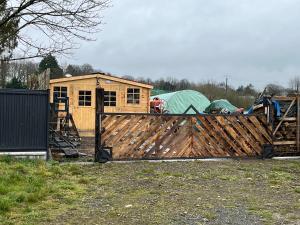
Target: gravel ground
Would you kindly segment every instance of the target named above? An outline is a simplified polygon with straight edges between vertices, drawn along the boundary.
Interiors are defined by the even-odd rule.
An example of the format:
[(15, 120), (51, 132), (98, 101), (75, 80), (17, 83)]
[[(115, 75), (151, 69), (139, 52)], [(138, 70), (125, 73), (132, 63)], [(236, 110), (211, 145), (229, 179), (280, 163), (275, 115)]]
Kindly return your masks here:
[(267, 224), (300, 224), (300, 161), (276, 161), (272, 160), (262, 161), (245, 161), (201, 162), (171, 162), (151, 163), (147, 162), (125, 163), (114, 163), (99, 165), (80, 165), (82, 173), (78, 176), (83, 176), (88, 180), (86, 185), (88, 190), (84, 198), (78, 199), (77, 203), (68, 211), (44, 222), (44, 224), (170, 224), (213, 225), (234, 224), (238, 225)]

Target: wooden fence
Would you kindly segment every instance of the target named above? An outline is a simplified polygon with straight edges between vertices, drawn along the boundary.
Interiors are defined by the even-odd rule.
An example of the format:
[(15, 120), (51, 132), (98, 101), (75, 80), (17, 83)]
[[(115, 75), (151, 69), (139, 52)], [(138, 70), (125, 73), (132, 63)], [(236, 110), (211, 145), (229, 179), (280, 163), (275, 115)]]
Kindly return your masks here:
[(170, 115), (136, 114), (107, 114), (101, 114), (101, 144), (112, 149), (113, 160), (144, 159), (160, 159), (183, 158), (200, 158), (223, 157), (256, 157), (261, 155), (263, 145), (272, 143), (271, 133), (265, 125), (267, 120), (264, 116), (224, 115)]

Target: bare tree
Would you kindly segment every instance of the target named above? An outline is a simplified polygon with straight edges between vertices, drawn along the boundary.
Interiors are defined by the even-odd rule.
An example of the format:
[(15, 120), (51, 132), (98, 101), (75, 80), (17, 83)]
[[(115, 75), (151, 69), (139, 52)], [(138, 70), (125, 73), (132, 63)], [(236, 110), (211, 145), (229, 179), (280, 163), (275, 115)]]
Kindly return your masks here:
[(19, 60), (21, 61), (17, 61), (9, 63), (9, 66), (8, 79), (12, 79), (14, 77), (18, 78), (18, 80), (27, 85), (28, 79), (31, 74), (37, 73), (38, 69), (38, 64), (34, 62), (27, 60)]
[(290, 88), (292, 92), (296, 92), (299, 93), (300, 89), (300, 76), (296, 76), (290, 80), (289, 83), (289, 88)]
[(95, 71), (91, 65), (89, 64), (84, 64), (80, 66), (82, 67), (81, 68), (82, 74), (89, 74), (95, 72)]
[(27, 58), (42, 57), (50, 53), (67, 53), (72, 49), (76, 48), (78, 40), (84, 40), (89, 41), (94, 40), (92, 35), (99, 31), (102, 20), (101, 11), (108, 7), (110, 0), (23, 0), (0, 0), (0, 5), (5, 5), (0, 12), (0, 37), (3, 31), (7, 29), (13, 21), (13, 25), (18, 24), (17, 28), (6, 34), (6, 38), (0, 38), (0, 40), (12, 40), (11, 37), (16, 38), (18, 45), (17, 49), (23, 57), (12, 58), (9, 60), (14, 60), (22, 58)]
[(270, 83), (270, 85), (269, 83), (266, 87), (266, 94), (275, 95), (284, 95), (286, 90), (285, 89), (283, 86), (275, 84)]

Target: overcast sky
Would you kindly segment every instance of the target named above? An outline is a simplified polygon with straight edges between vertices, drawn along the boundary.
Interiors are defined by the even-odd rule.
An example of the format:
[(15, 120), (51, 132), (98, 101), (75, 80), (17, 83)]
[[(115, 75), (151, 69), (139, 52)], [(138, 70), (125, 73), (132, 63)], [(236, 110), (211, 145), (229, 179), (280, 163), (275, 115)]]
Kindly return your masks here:
[(194, 81), (204, 81), (208, 80), (223, 81), (228, 75), (230, 84), (236, 87), (241, 84), (252, 83), (259, 88), (270, 82), (288, 86), (288, 79), (300, 74), (300, 0), (171, 0), (113, 0), (111, 8), (107, 9), (103, 15), (105, 23), (95, 42), (82, 43), (80, 49), (76, 50), (71, 58), (61, 60), (70, 63), (82, 64), (89, 63), (94, 67), (120, 76), (125, 75), (131, 75), (137, 77), (143, 77), (158, 78), (170, 76), (180, 79), (185, 78)]

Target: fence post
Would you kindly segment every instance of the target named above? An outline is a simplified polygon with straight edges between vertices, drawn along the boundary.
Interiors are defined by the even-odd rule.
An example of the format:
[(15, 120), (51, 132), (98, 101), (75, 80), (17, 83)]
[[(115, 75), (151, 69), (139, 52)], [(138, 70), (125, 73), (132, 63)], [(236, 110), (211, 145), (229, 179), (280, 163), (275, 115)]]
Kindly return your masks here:
[(96, 88), (96, 98), (95, 117), (95, 161), (98, 162), (101, 160), (101, 121), (101, 116), (104, 111), (104, 89), (102, 88)]

